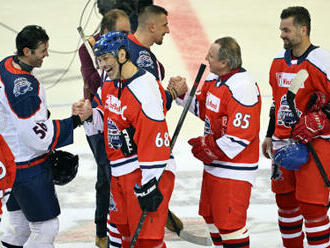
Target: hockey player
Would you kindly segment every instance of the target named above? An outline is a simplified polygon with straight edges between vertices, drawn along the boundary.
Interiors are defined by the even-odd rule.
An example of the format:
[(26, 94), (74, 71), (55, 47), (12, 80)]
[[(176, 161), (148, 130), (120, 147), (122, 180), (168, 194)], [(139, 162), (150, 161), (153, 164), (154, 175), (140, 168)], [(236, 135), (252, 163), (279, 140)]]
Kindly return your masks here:
[[(211, 73), (207, 78), (200, 91), (195, 95), (189, 110), (205, 122), (204, 131), (204, 136), (193, 138), (188, 141), (192, 148), (193, 155), (204, 163), (204, 170), (199, 209), (199, 213), (208, 225), (212, 240), (215, 247), (238, 247), (245, 248), (249, 247), (249, 236), (246, 226), (246, 220), (252, 186), (255, 180), (259, 157), (259, 138), (261, 99), (256, 81), (242, 66), (240, 47), (232, 37), (224, 37), (217, 40), (212, 44), (206, 57), (209, 63)], [(177, 103), (184, 105), (186, 100), (178, 98)], [(173, 87), (170, 83), (169, 88)]]
[[(165, 76), (165, 70), (162, 64), (157, 59), (150, 49), (153, 44), (161, 45), (163, 42), (163, 37), (170, 32), (167, 17), (168, 13), (167, 10), (160, 6), (156, 5), (150, 5), (143, 8), (139, 14), (138, 21), (138, 27), (135, 33), (128, 35), (129, 41), (129, 46), (132, 47), (130, 54), (130, 58), (135, 65), (148, 71), (154, 75), (157, 80), (163, 80)], [(174, 99), (181, 95), (181, 92), (187, 92), (187, 86), (184, 79), (180, 77), (174, 77), (169, 80), (177, 80), (180, 84), (176, 84), (176, 88), (168, 91), (165, 91), (167, 100), (166, 108), (169, 110)]]
[(82, 123), (78, 115), (61, 120), (50, 120), (46, 102), (45, 89), (31, 72), (34, 67), (41, 67), (44, 58), (48, 56), (49, 38), (44, 29), (36, 25), (30, 25), (23, 28), (18, 34), (16, 38), (17, 55), (7, 57), (0, 62), (0, 75), (1, 79), (0, 90), (1, 134), (15, 156), (16, 168), (16, 177), (12, 191), (6, 205), (8, 212), (9, 225), (5, 228), (2, 238), (3, 247), (46, 248), (53, 248), (55, 236), (58, 232), (59, 222), (57, 217), (60, 213), (59, 203), (55, 191), (52, 174), (48, 157), (50, 150), (73, 143), (73, 129)]
[[(269, 158), (267, 151), (271, 150), (275, 151), (288, 144), (291, 136), (292, 125), (295, 124), (293, 114), (290, 110), (286, 96), (289, 87), (297, 72), (303, 69), (307, 70), (309, 76), (297, 93), (295, 99), (296, 111), (300, 117), (300, 121), (293, 130), (293, 138), (304, 143), (310, 140), (328, 176), (330, 175), (330, 164), (329, 121), (325, 113), (321, 110), (328, 102), (330, 90), (330, 53), (324, 49), (313, 45), (310, 40), (311, 21), (309, 11), (303, 7), (290, 7), (282, 10), (280, 26), (281, 34), (280, 36), (284, 43), (284, 49), (274, 59), (270, 71), (270, 83), (272, 90), (274, 105), (271, 110), (268, 131), (262, 146), (264, 155)], [(329, 190), (325, 185), (312, 156), (306, 162), (299, 170), (294, 171), (279, 167), (272, 179), (272, 187), (278, 208), (278, 221), (284, 247), (290, 248), (303, 247), (304, 234), (302, 230), (303, 220), (305, 224), (305, 230), (309, 247), (329, 247), (330, 224), (327, 214), (329, 198)], [(292, 154), (292, 160), (295, 161), (296, 154)], [(309, 100), (313, 94), (314, 101)]]
[(7, 144), (1, 135), (0, 136), (0, 220), (1, 222), (2, 212), (2, 207), (6, 202), (8, 198), (12, 188), (15, 179), (16, 171), (16, 166), (14, 158), (14, 156), (11, 151)]
[[(93, 153), (97, 166), (97, 180), (95, 185), (96, 193), (96, 207), (95, 214), (96, 234), (95, 245), (102, 248), (107, 248), (107, 215), (109, 210), (110, 186), (110, 180), (111, 172), (109, 172), (109, 162), (105, 151), (104, 138), (104, 133), (97, 130), (89, 122), (85, 122), (84, 126), (88, 143)], [(92, 101), (101, 83), (101, 78), (98, 71), (94, 66), (93, 61), (95, 57), (91, 58), (84, 44), (79, 49), (79, 54), (81, 65), (81, 70), (84, 81), (84, 98)], [(94, 45), (101, 35), (115, 30), (130, 33), (130, 25), (129, 18), (124, 11), (117, 9), (112, 9), (103, 16), (101, 23), (101, 28), (100, 33), (88, 39), (91, 47)], [(110, 231), (109, 238), (113, 245), (120, 247), (119, 239), (116, 238), (118, 232), (112, 223), (108, 223)]]
[(165, 118), (166, 110), (165, 106), (166, 100), (164, 89), (151, 73), (135, 66), (130, 59), (130, 49), (127, 37), (123, 33), (114, 31), (102, 36), (100, 40), (95, 44), (94, 49), (95, 54), (103, 71), (103, 87), (98, 100), (99, 106), (92, 111), (90, 106), (85, 106), (79, 111), (93, 113), (93, 124), (104, 131), (106, 149), (112, 172), (110, 213), (111, 221), (117, 225), (121, 235), (123, 247), (128, 247), (138, 223), (142, 210), (146, 210), (148, 214), (137, 242), (137, 247), (166, 247), (163, 239), (168, 210), (168, 204), (174, 185), (174, 175), (173, 171), (175, 166), (174, 160), (170, 158), (170, 139)]

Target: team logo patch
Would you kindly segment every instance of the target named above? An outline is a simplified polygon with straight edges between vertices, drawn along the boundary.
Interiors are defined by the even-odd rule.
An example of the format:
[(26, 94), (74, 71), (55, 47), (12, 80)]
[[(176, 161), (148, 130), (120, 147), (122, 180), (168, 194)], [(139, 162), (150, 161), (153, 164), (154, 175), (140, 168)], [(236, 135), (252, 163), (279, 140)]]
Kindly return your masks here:
[(137, 63), (137, 66), (140, 67), (144, 68), (149, 67), (154, 68), (153, 61), (149, 52), (147, 51), (140, 51), (139, 54), (139, 56), (136, 63)]
[[(288, 104), (287, 100), (286, 95), (283, 95), (281, 99), (281, 101), (280, 108), (279, 108), (277, 121), (278, 125), (282, 125), (289, 128), (295, 124), (296, 122), (295, 118)], [(296, 108), (296, 109), (298, 116), (301, 116), (302, 112), (300, 111)]]
[(216, 97), (216, 96), (209, 92), (207, 93), (206, 104), (206, 108), (212, 111), (217, 113), (218, 111), (219, 113), (220, 103), (220, 98)]
[(122, 145), (122, 140), (121, 142), (120, 136), (121, 132), (120, 131), (117, 127), (115, 123), (109, 118), (108, 119), (108, 146), (111, 148), (116, 149), (120, 149)]
[(17, 97), (26, 93), (29, 91), (31, 91), (34, 89), (31, 86), (31, 82), (29, 82), (26, 78), (22, 77), (19, 77), (21, 78), (17, 78), (14, 82), (14, 86), (13, 93), (14, 94), (16, 98)]
[[(279, 87), (282, 87), (289, 88), (293, 79), (296, 77), (296, 73), (291, 73), (280, 72), (276, 73), (276, 79)], [(301, 88), (304, 88), (304, 84), (302, 84)]]

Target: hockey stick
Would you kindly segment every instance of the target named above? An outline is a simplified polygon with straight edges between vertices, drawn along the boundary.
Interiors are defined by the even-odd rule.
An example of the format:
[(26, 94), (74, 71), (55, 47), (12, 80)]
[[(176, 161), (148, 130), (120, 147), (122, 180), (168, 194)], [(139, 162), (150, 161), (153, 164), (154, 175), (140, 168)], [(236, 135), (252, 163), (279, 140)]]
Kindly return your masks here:
[(177, 139), (179, 133), (182, 127), (183, 123), (191, 104), (193, 98), (200, 82), (202, 76), (205, 70), (206, 66), (205, 64), (201, 64), (197, 75), (195, 81), (191, 90), (188, 98), (181, 115), (177, 125), (174, 133), (171, 140), (170, 150), (172, 151)]
[[(190, 92), (190, 94), (183, 110), (171, 141), (170, 151), (172, 151), (175, 143), (184, 121), (186, 115), (189, 109), (191, 102), (196, 91), (202, 76), (205, 70), (206, 66), (205, 64), (201, 64), (193, 86)], [(202, 237), (198, 237), (188, 233), (183, 230), (183, 224), (181, 229), (174, 219), (171, 211), (169, 209), (168, 214), (168, 218), (170, 221), (176, 232), (180, 238), (189, 242), (201, 245), (207, 246), (211, 245), (210, 239)], [(142, 213), (134, 234), (130, 243), (129, 248), (134, 248), (135, 245), (147, 215), (147, 212), (144, 210)]]
[[(300, 118), (297, 113), (294, 102), (295, 97), (297, 92), (301, 86), (303, 82), (307, 79), (309, 75), (307, 71), (304, 68), (297, 73), (296, 77), (292, 80), (291, 84), (287, 93), (287, 101), (290, 108), (295, 118), (297, 123), (299, 122)], [(322, 164), (311, 142), (307, 142), (306, 144), (311, 153), (320, 173), (324, 182), (327, 187), (330, 187), (330, 182)]]
[(86, 37), (81, 26), (80, 25), (77, 29), (79, 34), (80, 34), (82, 40), (93, 62), (95, 68), (99, 68), (99, 67), (95, 59), (95, 57), (92, 47), (86, 38)]
[[(201, 64), (199, 70), (192, 88), (189, 95), (186, 103), (182, 112), (174, 133), (171, 140), (170, 151), (172, 152), (173, 149), (180, 131), (183, 125), (184, 120), (189, 110), (192, 101), (199, 84), (202, 76), (205, 70), (206, 66), (205, 64)], [(168, 215), (168, 220), (171, 224), (174, 230), (180, 238), (189, 242), (194, 243), (200, 245), (208, 246), (211, 245), (209, 238), (207, 238), (196, 236), (187, 232), (183, 230), (183, 225), (180, 219), (174, 217), (177, 217), (172, 215), (174, 214), (169, 210)], [(176, 220), (179, 220), (181, 223), (177, 224)], [(167, 223), (167, 228), (169, 225), (169, 223)]]

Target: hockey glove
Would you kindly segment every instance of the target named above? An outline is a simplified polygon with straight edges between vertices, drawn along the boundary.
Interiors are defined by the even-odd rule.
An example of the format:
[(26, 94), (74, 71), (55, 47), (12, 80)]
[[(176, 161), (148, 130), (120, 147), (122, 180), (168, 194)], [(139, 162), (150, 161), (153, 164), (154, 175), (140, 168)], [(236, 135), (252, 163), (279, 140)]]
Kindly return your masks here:
[(326, 105), (328, 101), (326, 96), (323, 92), (317, 91), (318, 92), (314, 92), (310, 97), (310, 99), (308, 103), (307, 104), (307, 111), (310, 112), (318, 111), (319, 110)]
[(192, 147), (192, 152), (195, 157), (200, 160), (206, 164), (209, 164), (215, 160), (220, 158), (224, 156), (224, 154), (218, 146), (214, 138), (214, 136), (209, 134), (209, 135), (199, 137), (190, 139), (188, 142)]
[(122, 143), (121, 148), (120, 148), (125, 157), (127, 157), (137, 152), (137, 147), (135, 143), (133, 138), (135, 133), (135, 129), (134, 127), (130, 127), (121, 131), (120, 138)]
[(142, 187), (136, 184), (134, 187), (134, 191), (137, 198), (141, 207), (142, 211), (146, 210), (148, 212), (156, 212), (163, 199), (163, 194), (159, 191), (158, 186), (158, 182), (155, 177), (148, 182), (142, 186)]
[(330, 130), (330, 122), (326, 115), (323, 111), (319, 110), (320, 111), (311, 112), (304, 115), (302, 117), (298, 123), (295, 127), (292, 134), (293, 138), (302, 142), (302, 143), (306, 143), (310, 141), (315, 137)]

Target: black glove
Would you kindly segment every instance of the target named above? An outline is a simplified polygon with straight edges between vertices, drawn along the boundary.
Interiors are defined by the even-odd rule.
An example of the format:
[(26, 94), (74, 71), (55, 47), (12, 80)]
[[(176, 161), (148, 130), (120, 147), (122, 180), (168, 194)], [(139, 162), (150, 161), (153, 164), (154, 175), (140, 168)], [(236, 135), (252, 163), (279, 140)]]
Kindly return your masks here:
[(148, 212), (156, 212), (163, 199), (163, 195), (161, 193), (158, 188), (158, 182), (155, 177), (147, 183), (142, 186), (142, 187), (136, 184), (134, 187), (135, 194), (139, 202), (142, 211), (146, 210)]
[(123, 154), (127, 157), (137, 152), (137, 147), (133, 139), (135, 131), (135, 129), (134, 127), (130, 127), (121, 131), (120, 138), (122, 143), (121, 148), (120, 148)]

